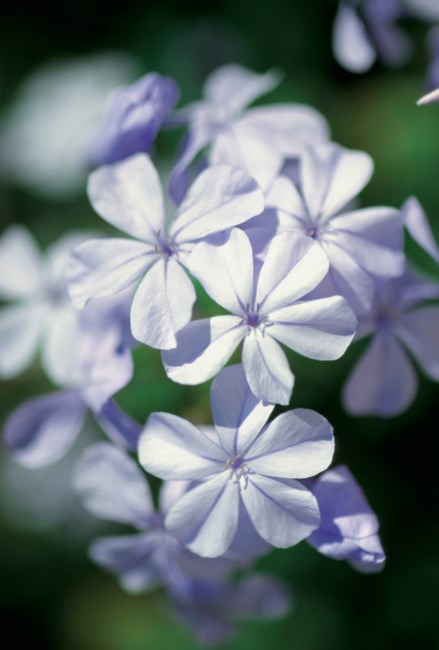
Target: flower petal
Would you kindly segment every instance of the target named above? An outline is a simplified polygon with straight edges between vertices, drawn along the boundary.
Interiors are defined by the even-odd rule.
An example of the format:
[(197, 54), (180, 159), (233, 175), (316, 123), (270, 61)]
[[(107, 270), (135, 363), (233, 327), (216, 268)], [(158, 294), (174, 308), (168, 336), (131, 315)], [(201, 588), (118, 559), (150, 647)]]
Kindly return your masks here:
[(231, 114), (241, 110), (251, 103), (260, 96), (266, 94), (280, 83), (281, 76), (276, 70), (270, 70), (265, 73), (261, 74), (256, 73), (242, 66), (235, 64), (228, 64), (217, 69), (207, 78), (203, 91), (204, 96), (207, 101), (217, 107), (223, 107)]
[(211, 386), (210, 395), (213, 418), (221, 443), (229, 455), (234, 456), (238, 453), (236, 448), (247, 446), (260, 431), (265, 424), (275, 406), (261, 401), (253, 394), (247, 381), (242, 365), (235, 365), (224, 368), (215, 378)]
[(158, 232), (164, 230), (165, 220), (162, 189), (156, 169), (148, 156), (144, 154), (137, 154), (121, 162), (100, 167), (90, 175), (88, 185), (88, 194), (90, 202), (98, 214), (109, 223), (122, 231), (140, 240), (155, 244)]
[(176, 344), (175, 334), (191, 321), (192, 309), (196, 299), (196, 295), (192, 283), (183, 269), (177, 261), (171, 258), (165, 258), (158, 260), (146, 274), (135, 294), (131, 310), (131, 324), (133, 337), (145, 344), (158, 349), (170, 349), (175, 348)]
[(261, 213), (264, 208), (264, 200), (262, 192), (256, 182), (240, 168), (229, 165), (217, 165), (207, 169), (200, 174), (189, 189), (177, 212), (176, 218), (171, 227), (170, 232), (177, 243), (193, 241), (214, 233), (231, 228)]
[(93, 542), (89, 551), (91, 559), (101, 566), (117, 575), (124, 589), (132, 593), (137, 593), (155, 588), (162, 583), (159, 568), (155, 563), (153, 555), (160, 545), (160, 536), (155, 533), (140, 534), (101, 538)]
[(76, 468), (74, 478), (74, 485), (83, 506), (90, 512), (96, 516), (105, 519), (130, 524), (139, 529), (147, 528), (150, 524), (154, 513), (154, 508), (151, 494), (146, 478), (135, 462), (126, 454), (110, 443), (104, 442), (90, 446), (83, 454)]
[(0, 295), (2, 299), (31, 298), (42, 289), (42, 262), (40, 254), (35, 242), (28, 231), (23, 226), (11, 226), (5, 231), (0, 239)]
[(363, 73), (370, 69), (375, 61), (377, 56), (368, 34), (365, 26), (358, 16), (356, 11), (351, 5), (340, 1), (339, 8), (334, 23), (333, 29), (332, 44), (334, 55), (340, 65), (351, 72), (356, 73)]
[(300, 302), (274, 312), (270, 316), (271, 322), (267, 331), (269, 335), (295, 351), (310, 358), (322, 360), (331, 360), (340, 358), (344, 353), (354, 337), (357, 321), (346, 300), (337, 295), (332, 297)]
[(276, 404), (289, 404), (294, 384), (294, 378), (285, 355), (279, 345), (267, 334), (263, 334), (258, 330), (254, 330), (245, 337), (242, 355), (242, 361), (246, 377), (253, 393), (260, 399)]
[(353, 415), (374, 415), (382, 417), (393, 417), (405, 411), (412, 403), (416, 395), (418, 382), (414, 369), (406, 354), (395, 337), (390, 332), (379, 331), (375, 336), (366, 351), (349, 376), (343, 391), (343, 401), (345, 409)]
[(326, 469), (333, 459), (334, 446), (333, 428), (325, 418), (312, 410), (304, 409), (296, 409), (280, 415), (258, 436), (247, 450), (240, 453), (245, 455), (246, 464), (256, 473), (281, 478), (308, 478)]
[(413, 239), (439, 264), (439, 250), (425, 212), (416, 197), (410, 197), (404, 204), (401, 209), (404, 222), (407, 229)]
[(73, 251), (70, 265), (67, 273), (68, 289), (74, 305), (82, 309), (89, 299), (108, 296), (112, 295), (128, 287), (141, 277), (146, 270), (157, 258), (157, 254), (147, 245), (142, 242), (113, 238), (90, 240), (80, 245)]
[(241, 318), (233, 316), (220, 316), (210, 319), (195, 320), (190, 323), (177, 334), (177, 348), (162, 352), (162, 358), (166, 373), (172, 380), (178, 383), (194, 385), (206, 381), (214, 376), (227, 362), (240, 342), (245, 337), (247, 329)]
[(269, 248), (259, 276), (257, 288), (256, 302), (259, 306), (258, 310), (261, 315), (268, 314), (273, 310), (290, 305), (304, 296), (317, 286), (324, 278), (329, 268), (328, 258), (320, 246), (309, 237), (288, 233), (284, 233), (274, 238)]
[(170, 511), (165, 520), (165, 524), (170, 533), (193, 552), (203, 557), (218, 557), (224, 555), (230, 546), (237, 530), (239, 510), (239, 489), (238, 484), (232, 481), (228, 471), (224, 471), (187, 492)]
[(4, 429), (4, 437), (6, 446), (18, 463), (31, 469), (36, 469), (56, 462), (66, 454), (74, 442), (83, 425), (86, 413), (86, 408), (78, 392), (66, 392), (62, 391), (49, 394), (29, 400), (17, 408), (6, 421)]
[(319, 511), (316, 499), (309, 490), (295, 480), (278, 480), (250, 473), (246, 489), (241, 490), (241, 495), (250, 517), (258, 533), (269, 543), (276, 547), (283, 548), (291, 547), (307, 537), (319, 526), (320, 520)]
[(402, 316), (398, 324), (397, 329), (398, 336), (408, 348), (415, 358), (427, 376), (435, 381), (439, 381), (439, 307), (431, 306), (417, 309)]
[(44, 311), (37, 306), (22, 305), (15, 307), (7, 307), (0, 310), (0, 377), (6, 379), (15, 377), (29, 366), (35, 356), (44, 324)]
[(232, 313), (245, 316), (248, 306), (252, 304), (254, 287), (253, 278), (253, 254), (250, 242), (246, 234), (236, 227), (231, 232), (227, 241), (222, 246), (216, 246), (206, 242), (198, 244), (189, 258), (188, 266), (192, 274), (200, 281), (204, 288), (213, 300)]
[(212, 475), (221, 470), (227, 459), (226, 453), (199, 429), (182, 418), (167, 413), (152, 413), (149, 418), (139, 440), (139, 461), (148, 472), (160, 478), (168, 480), (197, 479)]

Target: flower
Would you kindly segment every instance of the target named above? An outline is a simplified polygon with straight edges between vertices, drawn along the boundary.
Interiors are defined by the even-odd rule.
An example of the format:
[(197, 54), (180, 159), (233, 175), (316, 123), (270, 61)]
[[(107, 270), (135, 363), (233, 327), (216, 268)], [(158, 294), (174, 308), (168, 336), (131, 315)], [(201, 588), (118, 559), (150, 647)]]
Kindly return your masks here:
[(167, 375), (176, 382), (187, 384), (198, 384), (214, 376), (226, 363), (240, 342), (244, 340), (242, 356), (244, 371), (251, 389), (258, 398), (275, 403), (287, 404), (291, 396), (294, 380), (286, 358), (277, 341), (308, 357), (316, 359), (337, 359), (343, 354), (353, 337), (356, 326), (356, 320), (346, 301), (339, 296), (313, 300), (303, 300), (305, 296), (321, 282), (328, 270), (327, 258), (320, 247), (311, 238), (285, 233), (273, 238), (260, 272), (256, 272), (251, 245), (245, 233), (238, 229), (233, 229), (227, 242), (221, 246), (203, 242), (196, 247), (189, 261), (190, 270), (214, 300), (233, 315), (220, 316), (191, 322), (177, 334), (177, 348), (161, 353)]
[(90, 162), (95, 166), (116, 162), (124, 159), (136, 153), (148, 150), (167, 115), (178, 99), (179, 91), (176, 83), (171, 78), (163, 77), (156, 73), (149, 73), (131, 85), (118, 88), (112, 95), (101, 127), (89, 147), (89, 154)]
[(171, 194), (177, 201), (181, 200), (186, 188), (182, 178), (188, 166), (200, 151), (209, 146), (208, 158), (209, 166), (224, 163), (235, 165), (245, 170), (265, 189), (279, 172), (286, 158), (296, 158), (307, 144), (325, 141), (328, 136), (328, 127), (323, 117), (312, 108), (297, 104), (289, 104), (261, 107), (245, 110), (247, 106), (260, 96), (271, 90), (279, 84), (280, 77), (274, 70), (259, 75), (235, 63), (218, 68), (210, 75), (205, 84), (203, 100), (192, 104), (181, 111), (181, 119), (189, 124), (189, 132), (184, 141), (180, 155), (171, 178)]
[(240, 510), (245, 510), (259, 536), (271, 545), (284, 548), (292, 546), (306, 537), (319, 526), (320, 519), (316, 499), (297, 479), (309, 477), (325, 469), (331, 461), (334, 447), (332, 428), (325, 418), (313, 411), (300, 409), (284, 413), (264, 427), (273, 407), (257, 399), (250, 389), (241, 366), (232, 366), (223, 370), (212, 383), (211, 399), (215, 430), (210, 436), (180, 417), (164, 413), (152, 413), (139, 440), (139, 459), (142, 466), (151, 473), (166, 480), (188, 480), (196, 482), (170, 510), (165, 520), (168, 531), (193, 552), (204, 557), (216, 557), (224, 555), (230, 547), (238, 531)]
[(77, 335), (79, 314), (71, 303), (65, 287), (65, 272), (68, 260), (69, 250), (85, 238), (83, 234), (68, 234), (49, 247), (43, 259), (32, 236), (23, 226), (10, 226), (3, 234), (0, 240), (0, 298), (14, 303), (0, 309), (0, 377), (6, 379), (15, 377), (29, 366), (36, 354), (38, 347), (42, 345), (42, 366), (51, 380), (56, 382), (68, 372), (66, 365), (66, 355)]
[(375, 415), (383, 418), (396, 416), (409, 408), (416, 395), (418, 380), (408, 353), (413, 356), (426, 375), (435, 381), (439, 381), (439, 349), (437, 333), (439, 329), (439, 307), (424, 303), (439, 296), (439, 284), (428, 281), (408, 269), (402, 277), (384, 282), (377, 283), (374, 306), (369, 316), (359, 321), (360, 337), (373, 333), (371, 342), (348, 378), (343, 390), (343, 403), (347, 411), (355, 415)]
[(318, 529), (312, 532), (307, 542), (322, 554), (337, 560), (346, 560), (356, 569), (363, 572), (378, 572), (384, 568), (385, 556), (378, 534), (379, 525), (376, 516), (367, 501), (360, 487), (347, 467), (342, 465), (334, 468), (322, 474), (314, 483), (311, 489), (318, 502), (321, 516), (321, 523)]
[(320, 245), (330, 263), (330, 270), (323, 285), (325, 295), (339, 294), (345, 297), (357, 315), (367, 312), (372, 303), (374, 286), (373, 276), (390, 277), (401, 275), (404, 269), (403, 238), (403, 221), (399, 210), (387, 207), (368, 208), (357, 210), (352, 205), (353, 200), (369, 181), (373, 170), (373, 163), (369, 155), (363, 152), (348, 150), (333, 144), (307, 148), (299, 165), (299, 182), (297, 186), (282, 174), (275, 182), (267, 198), (267, 205), (277, 209), (279, 221), (278, 232), (290, 231), (310, 237)]
[(263, 196), (256, 183), (239, 169), (226, 165), (221, 165), (207, 169), (194, 182), (168, 230), (166, 226), (162, 192), (157, 172), (147, 155), (138, 154), (122, 162), (100, 168), (91, 174), (88, 189), (90, 200), (97, 212), (107, 221), (135, 239), (112, 238), (88, 241), (75, 249), (69, 271), (69, 289), (74, 303), (81, 308), (90, 298), (113, 295), (140, 280), (131, 308), (131, 325), (133, 336), (141, 342), (160, 349), (170, 349), (176, 346), (176, 333), (190, 321), (196, 292), (182, 267), (195, 242), (213, 233), (227, 229), (261, 212), (263, 208)]
[[(57, 383), (64, 389), (26, 401), (10, 414), (4, 426), (4, 438), (6, 446), (17, 462), (26, 467), (34, 469), (56, 462), (66, 454), (76, 439), (83, 426), (88, 407), (104, 419), (114, 421), (117, 415), (108, 403), (111, 396), (131, 381), (133, 370), (129, 340), (126, 335), (126, 316), (121, 306), (121, 298), (126, 305), (126, 296), (120, 296), (117, 301), (111, 299), (92, 301), (82, 313), (76, 338), (70, 341), (70, 345), (64, 349), (64, 375), (59, 374)], [(107, 424), (105, 430), (110, 436), (114, 434), (117, 442), (132, 446), (134, 434), (132, 430), (122, 430), (119, 426), (117, 432)]]

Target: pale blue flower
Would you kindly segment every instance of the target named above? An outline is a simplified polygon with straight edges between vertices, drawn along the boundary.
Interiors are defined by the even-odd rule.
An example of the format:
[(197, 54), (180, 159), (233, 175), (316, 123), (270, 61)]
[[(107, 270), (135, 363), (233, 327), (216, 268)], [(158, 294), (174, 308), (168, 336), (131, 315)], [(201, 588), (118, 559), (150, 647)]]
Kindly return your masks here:
[(242, 361), (248, 383), (257, 397), (274, 403), (288, 404), (295, 380), (279, 342), (301, 354), (314, 359), (326, 360), (339, 358), (345, 351), (355, 334), (356, 320), (346, 301), (339, 296), (310, 300), (306, 299), (308, 293), (322, 281), (329, 267), (326, 255), (313, 239), (289, 233), (282, 234), (273, 239), (259, 273), (255, 267), (252, 248), (247, 235), (239, 229), (233, 229), (226, 243), (220, 246), (205, 242), (198, 245), (189, 261), (189, 268), (211, 297), (231, 314), (191, 322), (177, 334), (177, 348), (162, 353), (165, 370), (172, 380), (186, 384), (198, 384), (212, 378), (227, 362), (239, 344), (243, 341)]
[(260, 213), (263, 208), (263, 196), (256, 183), (246, 173), (229, 165), (220, 165), (205, 170), (195, 181), (177, 211), (175, 219), (168, 228), (165, 219), (163, 194), (157, 172), (147, 155), (139, 154), (119, 163), (102, 167), (91, 174), (88, 189), (90, 200), (97, 212), (108, 222), (128, 234), (131, 238), (112, 238), (88, 241), (75, 249), (69, 271), (69, 289), (75, 304), (81, 307), (91, 298), (112, 295), (141, 280), (135, 293), (131, 309), (131, 326), (133, 335), (137, 340), (160, 349), (170, 349), (176, 346), (176, 333), (189, 322), (196, 297), (194, 288), (183, 268), (195, 242), (213, 233), (228, 229)]
[(180, 417), (164, 413), (152, 413), (139, 440), (139, 459), (143, 467), (152, 474), (167, 480), (191, 480), (196, 482), (170, 510), (165, 520), (166, 529), (193, 552), (205, 557), (223, 556), (231, 546), (238, 530), (240, 510), (246, 510), (255, 530), (263, 540), (276, 547), (287, 548), (301, 541), (320, 525), (320, 517), (315, 497), (297, 480), (312, 476), (324, 470), (331, 462), (334, 446), (332, 428), (325, 418), (313, 411), (301, 409), (284, 413), (265, 426), (273, 407), (257, 399), (250, 390), (241, 366), (232, 366), (223, 370), (215, 379), (210, 390), (215, 430), (209, 435)]

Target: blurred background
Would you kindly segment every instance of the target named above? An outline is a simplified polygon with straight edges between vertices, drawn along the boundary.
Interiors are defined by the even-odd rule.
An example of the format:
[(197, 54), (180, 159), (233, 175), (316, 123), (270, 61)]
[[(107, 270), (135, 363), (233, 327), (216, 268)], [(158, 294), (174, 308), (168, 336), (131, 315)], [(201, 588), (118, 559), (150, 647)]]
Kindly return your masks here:
[[(416, 194), (428, 213), (435, 233), (439, 237), (439, 106), (416, 108), (415, 101), (423, 94), (427, 59), (425, 22), (407, 20), (403, 24), (413, 42), (413, 58), (401, 69), (387, 69), (378, 64), (364, 76), (347, 73), (335, 62), (331, 49), (331, 30), (337, 6), (335, 0), (273, 0), (265, 5), (242, 0), (200, 2), (169, 0), (154, 3), (142, 1), (78, 0), (70, 4), (43, 0), (2, 5), (0, 25), (0, 217), (2, 229), (17, 222), (27, 225), (43, 248), (69, 230), (104, 229), (85, 197), (86, 171), (80, 163), (84, 145), (110, 90), (152, 70), (175, 77), (182, 90), (182, 103), (199, 98), (204, 77), (219, 64), (237, 62), (261, 72), (273, 66), (285, 72), (284, 82), (263, 101), (302, 102), (312, 105), (329, 120), (334, 140), (349, 148), (365, 149), (374, 158), (377, 171), (363, 194), (363, 205), (400, 205), (411, 194)], [(289, 355), (297, 380), (291, 405), (315, 409), (327, 417), (335, 427), (337, 448), (335, 462), (347, 464), (364, 489), (381, 522), (381, 536), (389, 560), (383, 574), (361, 576), (345, 564), (322, 557), (305, 543), (286, 551), (274, 551), (256, 565), (290, 582), (294, 596), (294, 612), (277, 623), (245, 623), (227, 649), (364, 650), (368, 649), (433, 650), (439, 648), (439, 576), (437, 492), (438, 386), (422, 378), (416, 404), (403, 416), (390, 420), (350, 417), (341, 410), (340, 389), (362, 346), (358, 343), (339, 361), (322, 364)], [(91, 564), (86, 556), (87, 544), (104, 527), (81, 510), (68, 484), (79, 449), (100, 435), (91, 420), (77, 445), (66, 459), (52, 468), (31, 473), (17, 467), (2, 450), (0, 458), (0, 589), (2, 637), (13, 639), (16, 647), (37, 650), (187, 650), (198, 647), (189, 632), (172, 618), (162, 595), (126, 596), (113, 578)], [(135, 352), (136, 380), (117, 397), (120, 404), (142, 423), (153, 410), (171, 411), (195, 422), (210, 422), (208, 386), (183, 387), (166, 380), (158, 351), (144, 348)], [(37, 364), (15, 381), (1, 382), (0, 421), (20, 402), (51, 389)], [(159, 136), (156, 153), (160, 168), (169, 170), (179, 134), (166, 133)], [(409, 245), (409, 253), (421, 269), (439, 280), (439, 271), (427, 257)], [(199, 308), (204, 313), (213, 307), (203, 296)]]

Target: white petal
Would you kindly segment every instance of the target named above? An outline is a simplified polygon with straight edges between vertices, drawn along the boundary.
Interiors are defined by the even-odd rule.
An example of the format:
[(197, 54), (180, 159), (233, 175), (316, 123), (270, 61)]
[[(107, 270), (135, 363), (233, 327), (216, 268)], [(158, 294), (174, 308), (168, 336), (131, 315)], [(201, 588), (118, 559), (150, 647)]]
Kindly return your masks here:
[(196, 479), (211, 475), (221, 470), (227, 459), (225, 452), (200, 430), (182, 418), (167, 413), (152, 413), (149, 418), (139, 440), (139, 460), (143, 467), (152, 474), (166, 480)]
[(82, 455), (75, 469), (74, 482), (75, 489), (84, 507), (95, 516), (105, 519), (130, 524), (140, 529), (147, 527), (154, 512), (154, 507), (150, 490), (146, 478), (135, 462), (126, 454), (110, 443), (104, 442), (90, 446)]
[(251, 520), (260, 536), (274, 546), (281, 548), (287, 548), (296, 544), (311, 534), (318, 526), (320, 522), (319, 510), (316, 499), (309, 490), (294, 480), (282, 481), (250, 473), (247, 487), (241, 491), (241, 495)]
[(405, 352), (395, 337), (390, 332), (380, 331), (375, 336), (364, 354), (351, 373), (343, 390), (343, 402), (347, 411), (355, 415), (374, 415), (382, 417), (393, 417), (403, 412), (410, 406), (414, 399), (417, 391), (417, 378), (414, 369)]
[(292, 181), (287, 176), (279, 176), (275, 181), (269, 191), (266, 198), (266, 203), (267, 207), (273, 207), (282, 211), (299, 217), (306, 218), (306, 207), (298, 190)]
[(194, 241), (213, 233), (231, 228), (262, 212), (264, 208), (263, 194), (255, 181), (242, 170), (230, 165), (218, 165), (207, 169), (200, 174), (190, 188), (178, 210), (176, 218), (171, 227), (170, 233), (178, 243)]
[(208, 480), (186, 493), (171, 510), (165, 520), (166, 527), (178, 540), (196, 554), (205, 557), (217, 557), (223, 555), (231, 545), (237, 529), (239, 510), (239, 485), (230, 479), (230, 472), (225, 471), (217, 476)]
[(44, 312), (37, 306), (25, 306), (9, 307), (0, 310), (0, 377), (6, 379), (14, 377), (27, 368), (35, 356), (43, 326), (44, 318)]
[(244, 108), (260, 96), (268, 92), (279, 84), (281, 77), (277, 71), (270, 70), (263, 74), (256, 73), (242, 66), (235, 64), (228, 64), (217, 69), (208, 77), (203, 90), (203, 94), (207, 101), (215, 106), (223, 108), (232, 114)]
[(430, 92), (423, 96), (417, 101), (417, 105), (422, 106), (428, 104), (439, 102), (439, 88)]
[(399, 337), (405, 344), (428, 376), (435, 381), (439, 381), (439, 307), (435, 306), (427, 306), (405, 314), (401, 318), (397, 328), (397, 332)]
[(273, 403), (289, 404), (294, 383), (294, 378), (285, 355), (279, 345), (268, 335), (261, 334), (257, 329), (246, 335), (243, 348), (242, 359), (247, 380), (254, 394), (260, 399)]
[(426, 214), (418, 200), (414, 197), (410, 197), (402, 207), (402, 214), (407, 229), (413, 239), (439, 264), (439, 249), (437, 245)]
[(272, 313), (269, 318), (273, 321), (267, 331), (271, 336), (295, 351), (310, 358), (322, 360), (330, 360), (337, 359), (342, 356), (353, 339), (356, 329), (357, 321), (346, 300), (337, 295), (332, 297), (300, 302)]
[(162, 188), (157, 172), (149, 157), (144, 154), (137, 154), (119, 163), (100, 167), (90, 175), (88, 186), (88, 194), (91, 204), (101, 217), (120, 230), (129, 234), (138, 239), (152, 243), (156, 242), (158, 232), (163, 232), (165, 224)]
[(287, 306), (303, 297), (318, 285), (325, 276), (329, 268), (329, 263), (326, 255), (320, 246), (310, 238), (288, 233), (284, 233), (274, 238), (268, 250), (265, 261), (260, 272), (257, 289), (256, 302), (259, 306), (258, 310), (261, 315), (269, 314), (272, 310)]
[(268, 404), (258, 399), (252, 392), (246, 379), (242, 365), (235, 365), (224, 368), (216, 377), (212, 383), (210, 393), (211, 405), (214, 423), (220, 438), (221, 443), (229, 455), (233, 456), (237, 455), (237, 445), (241, 448), (248, 445), (251, 440), (258, 434), (268, 419), (275, 405)]
[(157, 254), (153, 253), (150, 246), (143, 243), (126, 239), (108, 238), (109, 239), (91, 240), (77, 247), (73, 252), (67, 275), (69, 293), (75, 306), (81, 308), (92, 298), (110, 296), (132, 285), (157, 258)]
[(390, 208), (369, 208), (345, 213), (332, 219), (328, 229), (323, 236), (325, 241), (332, 241), (351, 255), (358, 264), (370, 273), (381, 276), (390, 277), (401, 275), (404, 269), (405, 262), (403, 250), (403, 222), (400, 211)]
[(78, 347), (80, 326), (79, 322), (80, 312), (71, 307), (67, 306), (52, 310), (47, 322), (42, 351), (42, 365), (47, 375), (53, 383), (61, 387), (76, 386), (79, 376), (79, 368)]
[(177, 334), (177, 348), (162, 352), (162, 358), (167, 375), (175, 382), (192, 385), (202, 383), (213, 377), (227, 362), (239, 344), (246, 334), (247, 329), (241, 318), (232, 316), (220, 316), (210, 319), (204, 319), (191, 322)]
[(164, 258), (157, 261), (151, 269), (149, 269), (137, 290), (134, 297), (131, 310), (131, 327), (134, 338), (141, 342), (158, 349), (170, 349), (175, 348), (176, 344), (175, 334), (190, 321), (192, 314), (192, 309), (196, 299), (196, 295), (192, 283), (183, 269), (177, 261), (171, 258)]
[(5, 299), (11, 299), (27, 297), (31, 298), (42, 289), (42, 262), (39, 251), (34, 240), (25, 228), (21, 226), (11, 226), (5, 231), (0, 239), (0, 298)]
[(329, 144), (307, 149), (303, 156), (300, 170), (301, 174), (303, 192), (311, 217), (318, 220), (319, 224), (323, 224), (344, 207), (361, 191), (370, 180), (373, 170), (373, 161), (369, 155), (360, 151), (348, 150), (333, 144)]
[(249, 467), (258, 474), (283, 478), (295, 478), (299, 479), (311, 477), (327, 468), (332, 460), (334, 449), (334, 440), (332, 427), (324, 417), (313, 411), (306, 409), (297, 409), (282, 414), (275, 419), (256, 439), (247, 450), (242, 452)]
[(334, 55), (341, 66), (350, 71), (356, 73), (363, 73), (370, 69), (376, 59), (376, 53), (370, 40), (363, 22), (359, 18), (355, 9), (345, 2), (340, 2), (333, 29), (333, 39), (332, 39)]
[(223, 245), (217, 246), (204, 242), (198, 244), (189, 258), (188, 265), (191, 272), (201, 283), (212, 299), (231, 313), (245, 315), (249, 305), (253, 303), (253, 254), (250, 242), (245, 233), (236, 228), (232, 230), (228, 239)]

